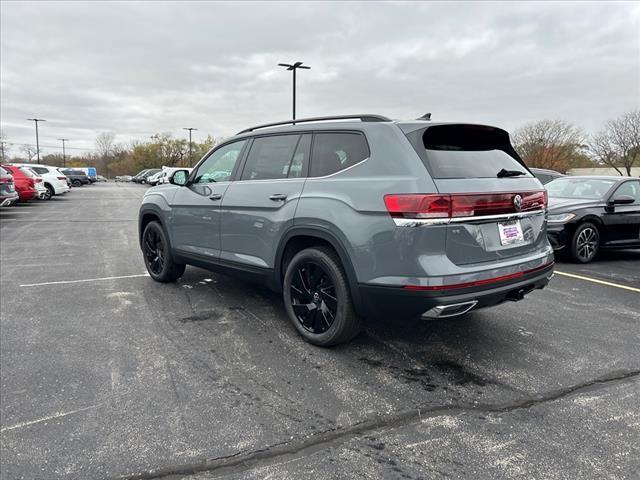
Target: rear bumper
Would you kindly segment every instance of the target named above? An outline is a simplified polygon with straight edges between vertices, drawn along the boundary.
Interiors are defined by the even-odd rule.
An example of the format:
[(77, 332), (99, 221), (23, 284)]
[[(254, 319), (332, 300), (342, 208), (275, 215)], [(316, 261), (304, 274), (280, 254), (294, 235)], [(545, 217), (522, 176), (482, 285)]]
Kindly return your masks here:
[(17, 193), (15, 195), (5, 196), (0, 197), (0, 207), (5, 207), (10, 206), (18, 202), (19, 201), (19, 197)]
[(380, 286), (362, 284), (358, 287), (364, 310), (363, 315), (369, 317), (381, 317), (399, 319), (417, 318), (437, 307), (441, 307), (449, 305), (472, 304), (471, 311), (497, 305), (506, 301), (516, 301), (521, 299), (527, 294), (534, 290), (544, 288), (553, 275), (553, 262), (545, 267), (517, 278), (477, 286), (435, 291), (412, 290), (402, 287)]

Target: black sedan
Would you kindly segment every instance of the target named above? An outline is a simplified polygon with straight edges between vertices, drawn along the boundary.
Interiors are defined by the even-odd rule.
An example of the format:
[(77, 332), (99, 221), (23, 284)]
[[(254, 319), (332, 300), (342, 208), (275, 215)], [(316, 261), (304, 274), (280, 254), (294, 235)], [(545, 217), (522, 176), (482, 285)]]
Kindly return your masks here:
[(568, 176), (556, 179), (545, 185), (549, 196), (548, 221), (548, 237), (555, 251), (560, 251), (577, 262), (586, 263), (593, 260), (600, 248), (633, 248), (640, 247), (640, 179), (625, 177), (584, 176), (576, 177)]

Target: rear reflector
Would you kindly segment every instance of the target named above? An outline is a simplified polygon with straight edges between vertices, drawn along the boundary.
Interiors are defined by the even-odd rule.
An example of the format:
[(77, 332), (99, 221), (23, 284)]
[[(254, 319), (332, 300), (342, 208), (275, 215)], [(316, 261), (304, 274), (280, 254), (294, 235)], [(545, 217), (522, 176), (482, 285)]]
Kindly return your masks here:
[(438, 291), (454, 289), (459, 289), (485, 285), (493, 283), (516, 279), (526, 275), (540, 271), (552, 266), (554, 262), (551, 262), (536, 268), (497, 277), (456, 284), (425, 286), (411, 285), (407, 285), (403, 287), (405, 290), (416, 291)]
[(390, 194), (384, 196), (384, 202), (389, 213), (393, 217), (421, 219), (419, 218), (444, 218), (467, 217), (506, 214), (545, 209), (547, 205), (547, 190), (536, 191), (500, 193), (448, 194)]

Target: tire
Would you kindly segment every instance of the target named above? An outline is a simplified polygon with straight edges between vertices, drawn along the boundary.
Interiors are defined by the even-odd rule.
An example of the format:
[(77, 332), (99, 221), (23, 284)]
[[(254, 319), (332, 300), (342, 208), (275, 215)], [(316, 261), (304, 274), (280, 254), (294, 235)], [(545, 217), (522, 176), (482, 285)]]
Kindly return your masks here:
[(76, 187), (82, 186), (82, 182), (81, 181), (76, 179), (72, 181), (72, 185)]
[(597, 227), (592, 222), (586, 222), (579, 225), (572, 236), (570, 248), (570, 256), (573, 261), (580, 263), (588, 263), (594, 259), (598, 252), (600, 244), (600, 235)]
[(43, 196), (43, 200), (49, 200), (55, 195), (55, 191), (52, 186), (47, 184), (46, 186), (45, 184), (46, 192), (45, 196)]
[(287, 313), (294, 326), (306, 341), (316, 345), (326, 347), (348, 342), (361, 331), (361, 321), (355, 312), (347, 278), (340, 260), (334, 251), (327, 247), (314, 247), (299, 251), (287, 265), (283, 285), (283, 296)]
[(182, 276), (186, 268), (185, 264), (179, 264), (174, 262), (171, 252), (171, 248), (167, 237), (161, 225), (156, 221), (151, 221), (144, 229), (142, 237), (142, 246), (143, 256), (146, 268), (152, 279), (162, 283), (173, 282)]

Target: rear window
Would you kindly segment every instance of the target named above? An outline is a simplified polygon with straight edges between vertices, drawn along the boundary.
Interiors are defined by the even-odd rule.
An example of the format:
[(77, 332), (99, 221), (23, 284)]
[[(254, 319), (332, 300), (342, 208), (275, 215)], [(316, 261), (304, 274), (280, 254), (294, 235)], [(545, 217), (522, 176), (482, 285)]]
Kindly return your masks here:
[(420, 137), (415, 135), (408, 135), (409, 139), (416, 149), (432, 177), (440, 179), (453, 178), (495, 178), (500, 170), (517, 171), (525, 173), (520, 177), (532, 177), (520, 161), (510, 142), (507, 132), (493, 127), (470, 125), (442, 125), (427, 128)]

